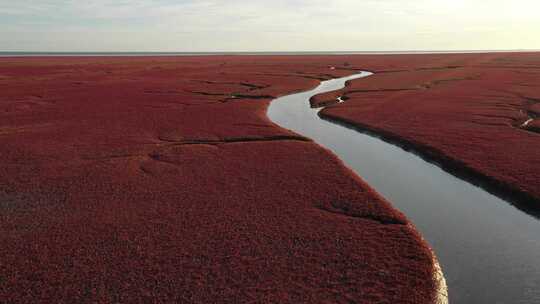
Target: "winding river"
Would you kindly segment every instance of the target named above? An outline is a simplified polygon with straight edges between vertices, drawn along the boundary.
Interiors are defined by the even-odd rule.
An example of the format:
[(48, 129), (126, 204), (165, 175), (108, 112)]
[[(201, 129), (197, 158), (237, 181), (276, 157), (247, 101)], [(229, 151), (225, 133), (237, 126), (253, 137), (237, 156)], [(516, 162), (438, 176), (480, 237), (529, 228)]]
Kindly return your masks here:
[(352, 169), (395, 206), (407, 215), (433, 248), (442, 267), (448, 287), (450, 303), (513, 303), (540, 303), (540, 221), (514, 207), (509, 203), (455, 176), (411, 153), (371, 135), (362, 133), (321, 119), (318, 115), (319, 109), (310, 108), (309, 99), (314, 95), (343, 88), (347, 81), (370, 76), (370, 72), (363, 72), (351, 76), (325, 81), (312, 90), (275, 99), (268, 108), (268, 117), (276, 124), (312, 139), (320, 145), (329, 149), (341, 158), (346, 165)]

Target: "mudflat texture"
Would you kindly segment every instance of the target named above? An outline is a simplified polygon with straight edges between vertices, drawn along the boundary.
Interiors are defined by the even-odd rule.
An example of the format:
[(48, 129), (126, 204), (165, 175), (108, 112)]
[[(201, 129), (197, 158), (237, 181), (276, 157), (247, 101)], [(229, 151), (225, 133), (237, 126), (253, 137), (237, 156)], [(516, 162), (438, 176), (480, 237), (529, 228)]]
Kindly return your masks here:
[(486, 186), (488, 190), (507, 196), (520, 208), (535, 214), (540, 210), (540, 88), (540, 53), (494, 53), (486, 54), (408, 55), (378, 56), (365, 56), (360, 60), (352, 61), (348, 67), (373, 71), (375, 75), (351, 82), (344, 90), (316, 96), (311, 101), (313, 106), (329, 104), (341, 95), (347, 102), (327, 107), (321, 113), (321, 117), (364, 130), (372, 131), (385, 138), (413, 149), (430, 159), (438, 162), (451, 171)]
[[(432, 303), (435, 293), (432, 256), (428, 248), (405, 218), (342, 165), (338, 159), (309, 140), (273, 125), (264, 114), (271, 98), (318, 85), (318, 80), (350, 74), (353, 67), (366, 68), (367, 57), (285, 57), (230, 57), (62, 58), (0, 58), (0, 297), (2, 303)], [(447, 125), (454, 103), (437, 104), (437, 100), (417, 104), (418, 125), (405, 120), (412, 106), (400, 104), (398, 100), (371, 113), (375, 122), (389, 113), (402, 112), (401, 120), (392, 115), (397, 131), (412, 130), (410, 135), (448, 131), (446, 136), (431, 136), (432, 142), (457, 135), (441, 126)], [(519, 129), (520, 138), (530, 136), (530, 143), (507, 144), (509, 135), (485, 142), (502, 145), (516, 154), (514, 170), (522, 170), (518, 181), (526, 188), (533, 168), (529, 157), (537, 135)], [(359, 101), (327, 112), (363, 120), (364, 94), (349, 93)], [(433, 115), (446, 120), (429, 129), (419, 115), (429, 117), (429, 124), (437, 122)], [(481, 123), (495, 118), (478, 116), (479, 131), (487, 128)], [(432, 80), (435, 73), (446, 71), (426, 71), (425, 77)], [(447, 59), (432, 63), (436, 67), (449, 64)], [(524, 70), (523, 78), (537, 71), (533, 68)], [(399, 87), (417, 86), (400, 80)], [(498, 171), (501, 175), (511, 168), (509, 164)], [(365, 85), (378, 87), (372, 78)], [(498, 106), (493, 111), (503, 111), (507, 106)], [(484, 144), (476, 140), (469, 147)], [(401, 68), (403, 60), (393, 60)], [(518, 99), (508, 92), (508, 100)], [(371, 99), (373, 104), (387, 99)], [(484, 105), (480, 101), (471, 111)], [(469, 135), (481, 136), (469, 129)], [(523, 151), (514, 151), (523, 144)]]

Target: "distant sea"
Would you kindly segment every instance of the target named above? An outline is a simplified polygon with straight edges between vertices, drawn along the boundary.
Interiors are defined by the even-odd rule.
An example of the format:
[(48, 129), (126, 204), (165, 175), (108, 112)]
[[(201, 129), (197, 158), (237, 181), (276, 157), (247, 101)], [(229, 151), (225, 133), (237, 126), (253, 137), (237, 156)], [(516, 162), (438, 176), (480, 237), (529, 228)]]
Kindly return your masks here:
[(34, 52), (12, 51), (0, 51), (0, 57), (16, 57), (67, 56), (203, 56), (224, 55), (228, 55), (232, 56), (237, 55), (341, 55), (382, 54), (436, 54), (459, 53), (482, 53), (505, 52), (538, 52), (539, 50), (453, 50), (449, 51), (329, 51), (325, 52), (317, 51), (293, 52)]

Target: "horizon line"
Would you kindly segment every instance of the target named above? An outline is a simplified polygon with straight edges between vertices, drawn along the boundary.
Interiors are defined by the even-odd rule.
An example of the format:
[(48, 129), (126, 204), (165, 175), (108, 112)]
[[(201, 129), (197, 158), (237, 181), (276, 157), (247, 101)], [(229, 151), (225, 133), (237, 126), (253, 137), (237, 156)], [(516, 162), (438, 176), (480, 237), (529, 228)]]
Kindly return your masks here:
[(285, 55), (342, 55), (383, 54), (449, 54), (472, 53), (502, 53), (509, 52), (513, 53), (518, 52), (540, 52), (540, 49), (479, 49), (475, 50), (407, 50), (385, 51), (295, 51), (0, 51), (0, 57), (38, 56), (46, 56), (69, 55), (75, 56), (82, 55), (110, 55), (114, 56), (123, 55), (210, 55), (264, 55), (268, 54)]

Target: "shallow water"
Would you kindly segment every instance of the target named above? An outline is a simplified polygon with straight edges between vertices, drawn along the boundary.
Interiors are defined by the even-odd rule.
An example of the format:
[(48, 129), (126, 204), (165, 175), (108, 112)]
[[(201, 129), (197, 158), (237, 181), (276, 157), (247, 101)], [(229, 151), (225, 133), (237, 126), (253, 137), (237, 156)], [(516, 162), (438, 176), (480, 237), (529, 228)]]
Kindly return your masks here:
[(276, 124), (312, 139), (319, 144), (331, 150), (343, 160), (346, 165), (352, 169), (395, 206), (407, 215), (433, 248), (442, 267), (449, 289), (450, 303), (540, 303), (540, 221), (514, 207), (509, 203), (481, 189), (446, 172), (437, 166), (425, 161), (418, 156), (380, 139), (321, 119), (317, 114), (319, 110), (310, 108), (309, 98), (316, 94), (343, 88), (346, 81), (371, 75), (366, 72), (352, 76), (326, 81), (314, 90), (282, 97), (273, 101), (268, 110), (268, 116)]

